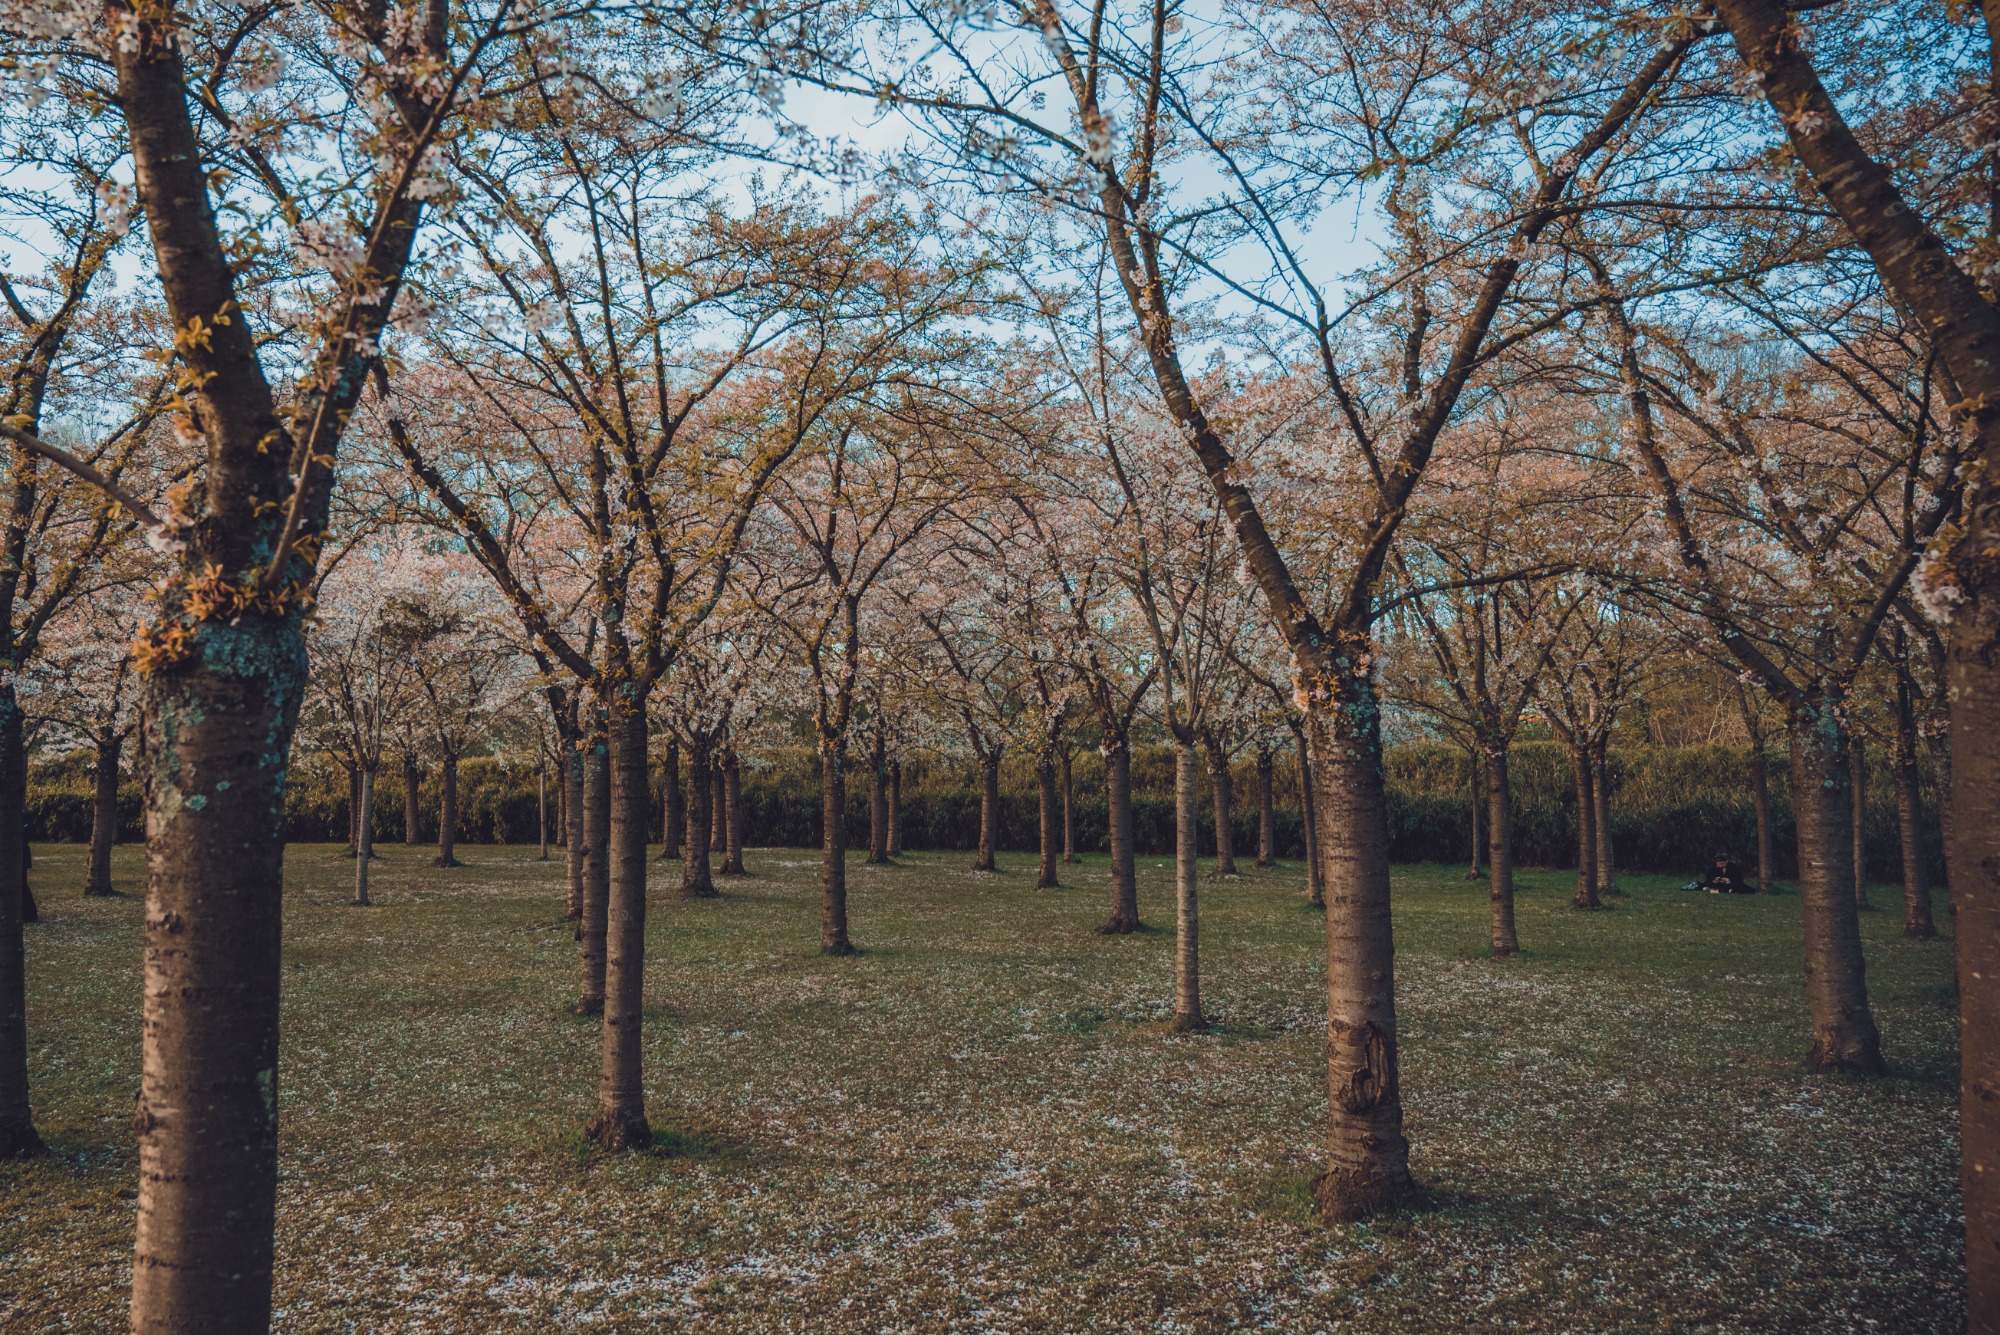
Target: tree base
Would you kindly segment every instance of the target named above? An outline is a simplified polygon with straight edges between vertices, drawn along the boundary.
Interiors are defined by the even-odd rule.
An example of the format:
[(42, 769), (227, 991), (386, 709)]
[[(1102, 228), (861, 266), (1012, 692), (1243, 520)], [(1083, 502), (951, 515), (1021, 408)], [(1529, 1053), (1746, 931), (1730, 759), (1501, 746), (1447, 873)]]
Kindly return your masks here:
[(1574, 910), (1583, 911), (1601, 911), (1605, 906), (1601, 901), (1595, 898), (1586, 899), (1578, 898), (1572, 900), (1570, 907)]
[(593, 1115), (585, 1130), (585, 1136), (588, 1141), (605, 1151), (621, 1151), (643, 1149), (651, 1145), (653, 1137), (648, 1123), (642, 1111), (619, 1111), (599, 1109)]
[(1806, 1060), (1807, 1069), (1816, 1074), (1843, 1074), (1876, 1077), (1888, 1075), (1888, 1068), (1881, 1055), (1878, 1035), (1870, 1032), (1831, 1037), (1815, 1035)]
[(1051, 877), (1046, 879), (1038, 879), (1034, 888), (1038, 890), (1062, 888), (1058, 878)]
[(742, 877), (748, 875), (743, 866), (735, 864), (725, 864), (720, 870), (720, 875), (731, 877)]
[(1261, 870), (1273, 869), (1278, 868), (1281, 864), (1275, 859), (1259, 859), (1254, 864), (1255, 868)]
[(1211, 1026), (1211, 1021), (1205, 1016), (1176, 1013), (1168, 1025), (1168, 1032), (1181, 1033), (1207, 1031)]
[(1496, 944), (1491, 947), (1491, 958), (1498, 959), (1509, 959), (1517, 957), (1520, 953), (1519, 945), (1504, 946)]
[(100, 898), (121, 897), (123, 896), (108, 883), (102, 884), (87, 884), (82, 893), (85, 898)]
[(711, 899), (720, 897), (719, 891), (711, 884), (692, 886), (683, 885), (679, 892), (681, 897), (687, 899)]
[(46, 1153), (46, 1147), (30, 1122), (24, 1121), (14, 1125), (0, 1125), (0, 1160), (26, 1159)]
[(822, 942), (820, 949), (820, 954), (837, 957), (849, 957), (856, 956), (861, 953), (851, 942), (843, 938), (833, 942)]
[(1906, 923), (1903, 934), (1907, 939), (1922, 940), (1934, 939), (1938, 934), (1934, 923)]
[(1135, 915), (1130, 917), (1119, 915), (1112, 918), (1095, 929), (1095, 933), (1101, 935), (1122, 935), (1135, 933), (1141, 930), (1141, 923)]
[(574, 1009), (574, 1013), (580, 1016), (594, 1016), (601, 1015), (603, 1008), (603, 998), (583, 998), (578, 1001)]
[(463, 863), (454, 857), (446, 858), (441, 857), (433, 860), (432, 866), (443, 869), (449, 869), (463, 867)]
[(1349, 1170), (1324, 1173), (1314, 1180), (1312, 1190), (1322, 1218), (1328, 1224), (1353, 1223), (1408, 1204), (1416, 1193), (1415, 1185), (1405, 1169), (1370, 1173)]

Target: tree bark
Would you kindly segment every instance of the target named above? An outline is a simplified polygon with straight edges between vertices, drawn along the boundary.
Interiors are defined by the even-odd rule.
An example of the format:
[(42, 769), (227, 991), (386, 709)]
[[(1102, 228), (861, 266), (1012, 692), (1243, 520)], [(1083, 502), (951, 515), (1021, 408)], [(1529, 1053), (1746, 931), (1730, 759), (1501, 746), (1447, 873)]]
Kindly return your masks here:
[(723, 793), (726, 813), (725, 858), (721, 871), (724, 875), (741, 876), (746, 874), (743, 860), (744, 838), (744, 804), (739, 757), (732, 746), (724, 750), (722, 761)]
[(587, 1015), (600, 1013), (605, 1003), (607, 931), (610, 885), (609, 851), (611, 818), (610, 785), (611, 778), (608, 737), (594, 718), (581, 753), (581, 836), (583, 895), (578, 938), (581, 943), (582, 984), (576, 1013)]
[(1199, 875), (1197, 758), (1193, 741), (1177, 737), (1175, 747), (1176, 886), (1175, 1012), (1170, 1027), (1175, 1031), (1196, 1031), (1209, 1027), (1203, 1012), (1200, 994), (1198, 892)]
[(903, 831), (900, 800), (902, 776), (901, 760), (892, 760), (889, 765), (888, 775), (887, 842), (888, 853), (891, 859), (903, 853)]
[(711, 775), (711, 747), (705, 738), (689, 743), (689, 774), (688, 799), (686, 815), (687, 828), (680, 895), (690, 898), (711, 898), (717, 895), (711, 872), (709, 832), (712, 826), (713, 785)]
[(990, 753), (980, 755), (981, 796), (979, 826), (979, 843), (976, 860), (973, 870), (985, 872), (997, 871), (997, 846), (999, 839), (1000, 798), (999, 789), (1000, 753), (997, 747)]
[(1216, 858), (1215, 871), (1217, 876), (1236, 876), (1237, 872), (1234, 860), (1233, 821), (1233, 789), (1228, 760), (1218, 747), (1210, 746), (1208, 757), (1212, 803), (1214, 809)]
[(1616, 867), (1611, 825), (1611, 783), (1608, 739), (1600, 737), (1592, 748), (1591, 761), (1592, 791), (1596, 840), (1596, 872), (1598, 892), (1602, 898), (1622, 897), (1622, 891), (1616, 882)]
[(870, 757), (870, 835), (867, 863), (879, 865), (889, 861), (889, 835), (887, 759), (882, 739), (878, 733)]
[(1139, 930), (1133, 839), (1131, 782), (1129, 745), (1123, 738), (1107, 739), (1104, 751), (1109, 827), (1108, 833), (1113, 901), (1111, 917), (1096, 930), (1101, 934), (1128, 934)]
[(1577, 850), (1577, 881), (1572, 907), (1593, 911), (1602, 907), (1598, 892), (1595, 786), (1593, 781), (1590, 749), (1587, 744), (1570, 746), (1576, 800)]
[(355, 857), (358, 845), (359, 801), (360, 774), (358, 768), (343, 761), (342, 765), (347, 781), (347, 810), (349, 829), (349, 836), (343, 857)]
[(1869, 1074), (1884, 1073), (1879, 1035), (1868, 1004), (1852, 865), (1850, 770), (1845, 734), (1836, 712), (1837, 701), (1823, 695), (1812, 700), (1812, 709), (1795, 709), (1789, 724), (1791, 792), (1797, 828), (1807, 993), (1811, 1031), (1808, 1066), (1815, 1071), (1851, 1070)]
[(1045, 747), (1037, 756), (1036, 771), (1038, 798), (1038, 839), (1039, 861), (1036, 889), (1059, 888), (1060, 883), (1058, 874), (1059, 798), (1056, 760), (1053, 748)]
[(0, 1160), (31, 1156), (44, 1149), (33, 1123), (30, 1109), (25, 1000), (24, 900), (26, 895), (24, 811), (26, 776), (22, 715), (12, 680), (0, 680)]
[(678, 860), (681, 856), (686, 827), (686, 814), (681, 775), (680, 750), (678, 738), (669, 738), (665, 745), (663, 765), (663, 800), (662, 861)]
[(1275, 838), (1275, 815), (1273, 795), (1273, 761), (1269, 746), (1259, 746), (1256, 759), (1256, 770), (1259, 817), (1258, 849), (1256, 867), (1269, 868), (1276, 865)]
[(1309, 737), (1303, 727), (1294, 727), (1296, 760), (1299, 776), (1307, 870), (1307, 898), (1310, 906), (1322, 910), (1326, 909), (1324, 868), (1320, 855), (1320, 837), (1317, 790), (1311, 757)]
[(1757, 858), (1760, 890), (1768, 894), (1775, 889), (1775, 852), (1769, 795), (1768, 760), (1761, 735), (1753, 735), (1750, 753), (1750, 773), (1757, 830)]
[(1075, 841), (1073, 767), (1071, 754), (1065, 746), (1059, 756), (1061, 780), (1063, 863), (1073, 865), (1079, 862)]
[(647, 723), (643, 701), (631, 698), (629, 687), (620, 687), (608, 703), (607, 731), (609, 884), (607, 901), (604, 999), (602, 1008), (600, 1073), (594, 1109), (586, 1129), (586, 1139), (606, 1150), (643, 1148), (653, 1139), (645, 1113), (641, 1056), (648, 827), (650, 823)]
[(1906, 665), (1899, 664), (1895, 696), (1895, 745), (1893, 764), (1905, 907), (1904, 935), (1916, 939), (1928, 939), (1937, 935), (1923, 855), (1923, 815), (1917, 761), (1918, 734), (1913, 691)]
[(708, 843), (710, 852), (726, 855), (727, 847), (728, 803), (720, 754), (712, 751), (709, 758), (710, 777)]
[(1486, 755), (1488, 814), (1488, 847), (1491, 954), (1498, 959), (1518, 955), (1519, 945), (1515, 925), (1513, 872), (1512, 813), (1507, 749), (1502, 745)]
[(122, 734), (112, 733), (98, 739), (95, 760), (95, 786), (92, 827), (87, 874), (83, 893), (87, 896), (110, 896), (115, 893), (111, 878), (111, 858), (118, 834), (118, 772), (123, 740)]
[(371, 765), (360, 768), (358, 817), (356, 823), (357, 852), (353, 903), (357, 906), (368, 906), (370, 902), (369, 889), (370, 863), (372, 859), (372, 803), (375, 789), (376, 769)]
[(442, 758), (440, 774), (440, 820), (435, 865), (443, 869), (461, 865), (455, 857), (456, 824), (458, 816), (457, 793), (458, 755), (448, 752)]
[(844, 739), (822, 738), (820, 745), (822, 812), (822, 928), (821, 949), (823, 953), (841, 956), (857, 953), (850, 939), (847, 917), (845, 864), (846, 850), (845, 808), (846, 804), (846, 767)]
[(1853, 876), (1853, 893), (1857, 907), (1862, 911), (1873, 911), (1869, 900), (1866, 861), (1867, 770), (1865, 740), (1862, 734), (1856, 731), (1849, 734), (1849, 750), (1851, 811), (1850, 832), (1852, 843), (1851, 863)]
[(421, 772), (416, 757), (405, 754), (403, 761), (405, 844), (409, 846), (416, 846), (422, 842), (419, 832), (419, 806)]
[(585, 760), (581, 736), (573, 735), (564, 741), (562, 778), (567, 885), (566, 918), (581, 924), (586, 897), (586, 852), (587, 842), (584, 791)]
[(1316, 848), (1325, 885), (1328, 980), (1328, 1170), (1314, 1186), (1322, 1214), (1332, 1221), (1357, 1219), (1398, 1203), (1413, 1193), (1400, 1099), (1386, 804), (1377, 705), (1371, 680), (1359, 673), (1328, 674), (1331, 679), (1306, 719), (1315, 791)]
[(1481, 753), (1476, 746), (1470, 754), (1470, 859), (1466, 879), (1475, 881), (1481, 878), (1484, 858), (1481, 835), (1481, 809), (1485, 802), (1484, 771)]
[(537, 829), (539, 845), (539, 860), (548, 862), (550, 855), (550, 823), (549, 818), (546, 762), (538, 757), (537, 778)]

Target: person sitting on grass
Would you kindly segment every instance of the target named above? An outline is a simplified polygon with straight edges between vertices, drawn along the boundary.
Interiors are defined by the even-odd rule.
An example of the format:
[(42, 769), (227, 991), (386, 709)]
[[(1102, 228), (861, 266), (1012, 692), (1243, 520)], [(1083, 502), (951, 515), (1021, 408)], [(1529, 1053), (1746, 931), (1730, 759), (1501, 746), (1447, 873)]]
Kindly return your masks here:
[(1757, 894), (1760, 888), (1744, 876), (1736, 864), (1725, 855), (1717, 855), (1714, 859), (1706, 879), (1690, 883), (1682, 888), (1689, 891), (1705, 890), (1712, 894)]

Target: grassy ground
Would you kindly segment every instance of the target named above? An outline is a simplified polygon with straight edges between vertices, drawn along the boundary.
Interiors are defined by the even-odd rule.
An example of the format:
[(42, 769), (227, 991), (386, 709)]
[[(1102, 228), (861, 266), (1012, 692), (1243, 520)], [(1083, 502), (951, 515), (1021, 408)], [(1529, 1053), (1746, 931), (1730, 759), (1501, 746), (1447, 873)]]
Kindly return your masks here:
[[(1103, 860), (1066, 871), (1075, 888), (1035, 893), (1031, 859), (976, 877), (963, 853), (850, 871), (857, 959), (819, 957), (814, 855), (763, 850), (718, 901), (681, 902), (663, 874), (649, 929), (647, 1082), (662, 1153), (604, 1158), (580, 1141), (597, 1062), (594, 1024), (572, 1016), (576, 948), (560, 915), (560, 868), (518, 848), (461, 848), (467, 868), (441, 873), (417, 850), (388, 847), (369, 910), (345, 905), (351, 862), (311, 845), (289, 855), (277, 1325), (283, 1331), (518, 1331), (1946, 1331), (1963, 1325), (1949, 946), (1903, 941), (1892, 911), (1865, 918), (1872, 995), (1895, 1075), (1872, 1082), (1807, 1077), (1797, 898), (1683, 896), (1653, 877), (1600, 916), (1568, 911), (1569, 875), (1523, 873), (1520, 960), (1485, 958), (1485, 894), (1453, 868), (1400, 868), (1396, 885), (1407, 1129), (1430, 1204), (1363, 1227), (1323, 1228), (1308, 1208), (1324, 1108), (1322, 935), (1291, 868), (1204, 887), (1204, 976), (1218, 1031), (1191, 1037), (1164, 1032), (1171, 989), (1171, 869), (1142, 863), (1143, 936), (1095, 938), (1109, 898)], [(122, 1329), (136, 1176), (127, 1121), (137, 1083), (140, 901), (79, 899), (83, 850), (50, 845), (35, 854), (44, 922), (29, 929), (31, 1065), (39, 1125), (57, 1152), (27, 1166), (0, 1165), (0, 1330)], [(123, 885), (137, 886), (136, 850), (120, 850)]]

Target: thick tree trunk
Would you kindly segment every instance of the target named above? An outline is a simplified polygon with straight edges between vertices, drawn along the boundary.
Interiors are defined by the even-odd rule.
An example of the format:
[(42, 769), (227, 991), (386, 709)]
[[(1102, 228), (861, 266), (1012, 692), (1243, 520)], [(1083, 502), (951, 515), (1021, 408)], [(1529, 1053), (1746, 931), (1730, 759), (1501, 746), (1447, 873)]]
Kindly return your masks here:
[[(12, 681), (0, 681), (0, 1160), (37, 1154), (44, 1148), (32, 1122), (29, 1099), (25, 1005), (24, 901), (26, 894), (24, 813), (26, 778), (22, 715)], [(276, 987), (274, 947), (271, 984)]]
[(1758, 874), (1760, 890), (1768, 894), (1775, 889), (1775, 851), (1769, 793), (1769, 765), (1762, 738), (1753, 736), (1750, 754), (1750, 773), (1756, 822)]
[(1466, 879), (1475, 881), (1481, 878), (1485, 850), (1482, 846), (1482, 808), (1485, 802), (1484, 773), (1481, 754), (1476, 747), (1470, 754), (1470, 858)]
[(298, 623), (246, 616), (239, 624), (204, 623), (193, 664), (148, 678), (143, 727), (150, 775), (142, 1072), (133, 1121), (138, 1143), (139, 1190), (132, 1300), (133, 1331), (230, 1333), (266, 1330), (269, 1326), (277, 1168), (282, 814), (286, 763), (306, 675), (306, 656)]
[(1073, 768), (1072, 758), (1066, 746), (1060, 754), (1062, 818), (1062, 862), (1073, 865), (1079, 862), (1075, 840)]
[(605, 1002), (607, 931), (610, 884), (609, 850), (611, 819), (610, 785), (611, 777), (607, 735), (594, 730), (587, 738), (582, 755), (582, 853), (583, 899), (578, 938), (581, 943), (582, 984), (576, 1013), (588, 1015), (600, 1013)]
[(1171, 1028), (1176, 1031), (1204, 1030), (1208, 1023), (1202, 1011), (1200, 992), (1198, 893), (1199, 870), (1197, 758), (1193, 742), (1177, 738), (1175, 746), (1176, 883), (1175, 1008)]
[(1139, 930), (1133, 839), (1130, 755), (1128, 743), (1122, 739), (1107, 740), (1104, 751), (1113, 903), (1111, 917), (1096, 930), (1101, 934), (1128, 934)]
[(708, 898), (717, 896), (711, 872), (709, 832), (713, 823), (711, 809), (714, 789), (711, 773), (711, 749), (707, 740), (698, 740), (689, 744), (689, 779), (687, 812), (687, 828), (680, 895), (690, 898)]
[(1852, 1070), (1875, 1075), (1884, 1071), (1878, 1032), (1869, 1007), (1852, 869), (1850, 767), (1836, 701), (1823, 697), (1813, 700), (1813, 710), (1796, 710), (1790, 724), (1791, 792), (1797, 830), (1807, 993), (1811, 1031), (1808, 1065), (1815, 1071)]
[(370, 865), (372, 858), (372, 808), (376, 779), (376, 769), (371, 766), (360, 769), (358, 818), (356, 824), (357, 851), (353, 903), (358, 906), (368, 906), (370, 902), (369, 889)]
[(1513, 825), (1507, 751), (1504, 745), (1488, 752), (1486, 762), (1488, 810), (1490, 923), (1490, 946), (1493, 957), (1502, 958), (1518, 955), (1519, 945), (1515, 927), (1512, 841)]
[(901, 760), (891, 760), (888, 771), (887, 838), (888, 855), (893, 858), (903, 853), (903, 830), (900, 799), (902, 776)]
[(845, 748), (843, 739), (823, 738), (820, 743), (822, 814), (822, 953), (844, 956), (856, 953), (849, 936), (846, 902), (846, 836), (845, 821), (846, 795)]
[(1000, 810), (999, 777), (1000, 753), (997, 746), (991, 754), (980, 756), (981, 797), (979, 827), (979, 843), (974, 870), (984, 872), (996, 871)]
[(867, 863), (878, 865), (889, 861), (889, 831), (887, 758), (882, 740), (878, 734), (870, 756), (869, 793), (870, 817), (870, 833)]
[(1860, 911), (1873, 911), (1868, 895), (1865, 836), (1867, 792), (1866, 746), (1864, 736), (1857, 731), (1850, 734), (1848, 758), (1850, 767), (1849, 790), (1851, 801), (1850, 835), (1852, 843), (1851, 862), (1853, 877), (1853, 896)]
[(1895, 697), (1895, 746), (1893, 766), (1905, 905), (1904, 936), (1916, 939), (1928, 939), (1937, 935), (1923, 855), (1923, 812), (1919, 784), (1917, 753), (1918, 737), (1914, 703), (1907, 670), (1899, 671)]
[(403, 763), (405, 843), (409, 846), (416, 846), (422, 842), (419, 831), (420, 819), (420, 788), (421, 774), (420, 767), (414, 756), (404, 755)]
[(724, 751), (722, 760), (723, 794), (726, 813), (725, 858), (721, 871), (723, 875), (741, 876), (746, 874), (743, 860), (744, 842), (744, 801), (739, 757), (732, 746)]
[(600, 1074), (594, 1109), (586, 1129), (586, 1139), (606, 1150), (645, 1147), (653, 1139), (645, 1113), (641, 1056), (648, 827), (650, 823), (647, 723), (643, 701), (613, 695), (607, 714), (609, 828), (607, 832), (609, 874)]
[(586, 897), (587, 836), (584, 794), (585, 757), (581, 736), (571, 736), (565, 740), (562, 785), (564, 793), (566, 870), (567, 878), (566, 918), (581, 924)]
[(1577, 852), (1577, 881), (1572, 907), (1587, 910), (1602, 908), (1598, 893), (1595, 785), (1593, 781), (1590, 751), (1587, 745), (1570, 747), (1576, 800)]
[(1036, 767), (1039, 815), (1038, 825), (1039, 853), (1037, 888), (1058, 888), (1060, 884), (1058, 873), (1059, 803), (1055, 757), (1052, 749), (1045, 748), (1038, 756)]
[(1326, 908), (1324, 868), (1320, 854), (1320, 836), (1317, 789), (1310, 753), (1310, 742), (1304, 728), (1294, 728), (1297, 770), (1299, 777), (1307, 871), (1307, 898), (1310, 906), (1322, 910)]
[(1328, 978), (1328, 1170), (1314, 1186), (1321, 1213), (1331, 1221), (1353, 1220), (1397, 1204), (1413, 1193), (1400, 1099), (1386, 804), (1377, 701), (1367, 676), (1340, 672), (1327, 689), (1341, 693), (1328, 700), (1323, 693), (1307, 718), (1315, 793), (1316, 845), (1325, 883)]
[(1276, 866), (1275, 833), (1275, 815), (1273, 793), (1273, 760), (1269, 746), (1259, 746), (1256, 759), (1256, 770), (1259, 817), (1258, 846), (1256, 867), (1267, 868)]
[(440, 774), (440, 816), (435, 865), (442, 868), (456, 867), (460, 865), (455, 856), (456, 825), (458, 816), (457, 792), (458, 760), (456, 753), (447, 753), (442, 759)]
[(95, 785), (91, 839), (86, 880), (83, 893), (87, 896), (109, 896), (115, 894), (111, 879), (111, 858), (118, 834), (118, 772), (123, 739), (118, 733), (98, 740), (95, 759)]
[(1594, 745), (1591, 755), (1591, 771), (1596, 843), (1596, 874), (1598, 891), (1601, 897), (1622, 897), (1622, 891), (1616, 882), (1616, 866), (1611, 824), (1611, 786), (1608, 739), (1600, 738)]
[(677, 861), (682, 855), (682, 844), (685, 837), (686, 813), (682, 785), (679, 742), (674, 738), (669, 738), (665, 745), (663, 765), (663, 798), (662, 861)]
[(1228, 760), (1217, 747), (1209, 747), (1208, 760), (1215, 830), (1216, 876), (1235, 876), (1237, 872), (1234, 860), (1233, 835), (1233, 789)]

